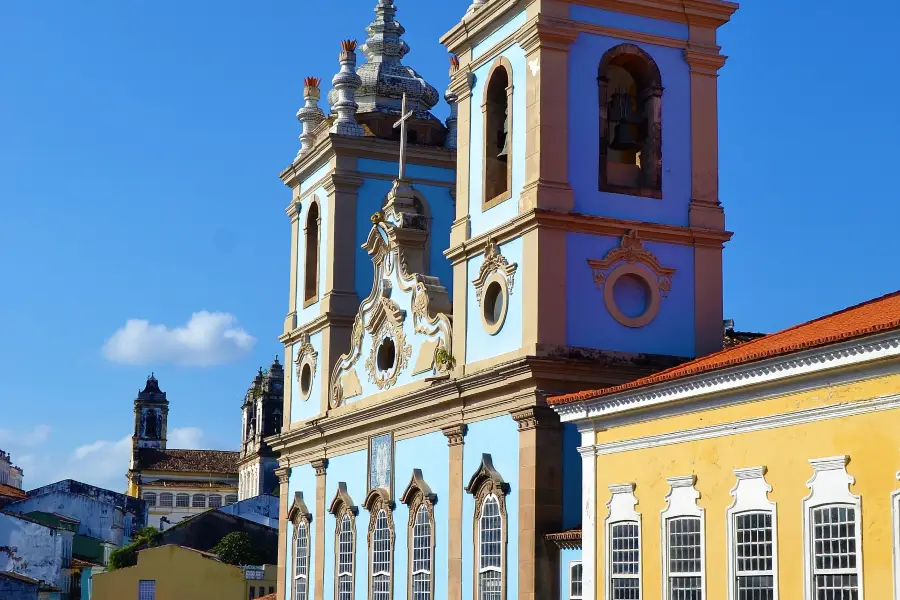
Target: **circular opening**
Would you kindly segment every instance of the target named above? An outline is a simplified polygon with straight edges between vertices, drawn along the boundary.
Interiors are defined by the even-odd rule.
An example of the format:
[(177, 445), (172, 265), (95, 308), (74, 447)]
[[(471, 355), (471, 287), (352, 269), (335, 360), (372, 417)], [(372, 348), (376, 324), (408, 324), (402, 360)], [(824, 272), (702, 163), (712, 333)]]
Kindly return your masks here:
[(649, 306), (651, 294), (651, 291), (646, 281), (642, 278), (633, 274), (626, 274), (618, 278), (614, 285), (613, 294), (614, 301), (616, 306), (623, 315), (629, 318), (636, 318), (645, 314)]
[(376, 362), (378, 370), (383, 371), (387, 371), (394, 367), (395, 359), (395, 346), (393, 340), (390, 338), (385, 338), (378, 348), (377, 353)]
[(496, 325), (502, 318), (503, 314), (504, 302), (502, 287), (498, 281), (493, 281), (488, 286), (484, 293), (484, 297), (483, 304), (485, 321), (490, 325)]
[(301, 374), (300, 381), (301, 391), (304, 396), (308, 395), (310, 391), (312, 376), (312, 370), (311, 365), (307, 363), (308, 364), (304, 364), (301, 370)]

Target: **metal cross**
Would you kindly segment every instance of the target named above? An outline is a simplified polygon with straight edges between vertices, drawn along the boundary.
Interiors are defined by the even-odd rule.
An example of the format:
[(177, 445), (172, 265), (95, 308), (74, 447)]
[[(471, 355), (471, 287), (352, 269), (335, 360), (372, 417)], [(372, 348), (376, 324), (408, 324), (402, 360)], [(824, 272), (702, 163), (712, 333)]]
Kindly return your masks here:
[(400, 144), (399, 167), (399, 180), (404, 181), (405, 177), (406, 147), (407, 141), (407, 127), (406, 122), (414, 115), (414, 111), (407, 112), (407, 97), (405, 92), (402, 97), (401, 118), (393, 126), (393, 128), (400, 128)]

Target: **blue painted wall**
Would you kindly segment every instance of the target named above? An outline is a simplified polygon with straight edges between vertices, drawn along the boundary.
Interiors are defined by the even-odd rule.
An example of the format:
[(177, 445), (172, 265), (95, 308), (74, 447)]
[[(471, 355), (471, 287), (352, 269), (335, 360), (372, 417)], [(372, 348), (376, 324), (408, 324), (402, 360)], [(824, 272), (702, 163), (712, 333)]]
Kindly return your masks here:
[[(315, 598), (314, 587), (316, 569), (315, 556), (315, 550), (316, 544), (315, 540), (316, 524), (315, 516), (318, 512), (316, 508), (316, 479), (315, 472), (312, 466), (308, 464), (292, 468), (288, 489), (288, 511), (293, 501), (295, 492), (303, 492), (304, 501), (310, 512), (314, 517), (309, 529), (310, 543), (308, 578), (309, 598)], [(294, 530), (292, 522), (288, 522), (286, 539), (279, 540), (287, 547), (286, 561), (285, 565), (289, 566), (285, 571), (285, 582), (287, 590), (292, 590), (294, 573), (294, 551), (293, 542)], [(326, 525), (326, 540), (328, 530)]]
[(560, 583), (561, 589), (560, 598), (564, 600), (571, 598), (571, 569), (574, 563), (580, 563), (582, 559), (582, 552), (579, 548), (578, 550), (562, 550), (560, 553)]
[(689, 36), (688, 26), (684, 24), (622, 13), (604, 9), (576, 4), (571, 4), (569, 17), (573, 20), (620, 29), (687, 40)]
[(407, 506), (399, 503), (399, 498), (408, 484), (414, 468), (419, 468), (422, 472), (424, 479), (438, 498), (435, 508), (435, 549), (434, 598), (445, 598), (447, 594), (448, 576), (446, 565), (448, 560), (448, 520), (449, 479), (448, 475), (449, 461), (449, 450), (446, 437), (439, 431), (427, 435), (396, 442), (395, 454), (395, 496), (397, 503), (394, 515), (396, 534), (394, 575), (395, 579), (394, 600), (405, 600), (407, 596), (407, 585), (409, 561), (409, 537), (408, 532), (409, 512)]
[[(663, 200), (598, 192), (599, 162), (599, 109), (598, 66), (605, 52), (623, 41), (611, 37), (581, 33), (572, 45), (569, 52), (568, 111), (568, 151), (569, 161), (568, 178), (574, 193), (574, 212), (593, 215), (686, 226), (691, 195), (691, 152), (690, 73), (680, 49), (662, 47), (649, 44), (636, 44), (653, 58), (660, 70), (664, 92), (662, 100), (663, 154)], [(652, 30), (658, 27), (656, 20), (617, 15), (629, 22), (636, 20), (644, 25), (643, 29)], [(597, 18), (606, 18), (607, 11), (575, 6), (571, 9), (580, 13), (599, 11)]]
[[(338, 483), (342, 481), (346, 483), (348, 492), (354, 503), (359, 509), (359, 513), (356, 517), (355, 600), (365, 600), (367, 596), (368, 568), (367, 535), (369, 514), (362, 506), (366, 492), (367, 451), (359, 451), (352, 453), (334, 457), (330, 459), (327, 473), (326, 510), (337, 493)], [(332, 514), (326, 514), (325, 525), (325, 585), (324, 598), (334, 598), (335, 566), (335, 539), (336, 519)]]
[(466, 362), (470, 363), (496, 356), (519, 349), (522, 345), (523, 293), (523, 281), (529, 274), (523, 262), (523, 243), (520, 237), (499, 246), (500, 252), (510, 263), (518, 263), (512, 293), (509, 297), (509, 305), (504, 325), (495, 335), (491, 335), (484, 329), (481, 319), (481, 307), (477, 301), (475, 286), (470, 282), (477, 277), (484, 258), (481, 254), (468, 261), (467, 270), (467, 291), (466, 354)]
[[(483, 421), (469, 424), (464, 446), (463, 471), (465, 485), (480, 465), (483, 453), (491, 453), (494, 466), (510, 487), (506, 505), (508, 514), (507, 531), (507, 562), (506, 566), (507, 598), (516, 598), (518, 587), (517, 577), (518, 561), (518, 474), (519, 436), (516, 424), (509, 416), (503, 416)], [(463, 598), (473, 597), (474, 546), (473, 537), (474, 499), (469, 493), (463, 493), (463, 525), (462, 529), (463, 571), (462, 581)]]
[(322, 343), (322, 333), (310, 334), (310, 342), (319, 354), (309, 396), (304, 401), (300, 388), (299, 380), (295, 375), (295, 366), (301, 344), (297, 343), (292, 346), (292, 358), (290, 364), (285, 367), (291, 370), (291, 422), (307, 420), (317, 416), (320, 412), (321, 406), (322, 380), (327, 374), (327, 365), (323, 364)]
[(666, 298), (662, 298), (659, 312), (653, 321), (641, 328), (632, 328), (621, 325), (606, 310), (602, 292), (594, 283), (591, 270), (587, 263), (587, 259), (601, 259), (612, 249), (619, 245), (621, 239), (570, 232), (567, 236), (566, 255), (567, 288), (566, 303), (566, 328), (567, 344), (573, 346), (624, 352), (663, 354), (690, 357), (694, 352), (694, 279), (693, 248), (645, 241), (644, 247), (655, 255), (663, 266), (676, 269), (671, 289)]
[[(493, 60), (475, 70), (475, 83), (470, 101), (471, 105), (469, 159), (470, 163), (469, 198), (469, 208), (471, 235), (476, 236), (505, 222), (518, 214), (518, 201), (525, 179), (526, 85), (526, 63), (524, 50), (516, 43), (496, 54), (508, 59), (513, 69), (512, 124), (510, 165), (512, 169), (512, 194), (510, 199), (497, 205), (486, 211), (482, 212), (483, 192), (483, 158), (484, 130), (482, 106), (488, 76)], [(517, 29), (525, 20), (525, 13), (521, 13), (475, 48), (472, 53), (476, 57)]]
[(582, 489), (582, 460), (578, 450), (581, 440), (581, 435), (578, 431), (576, 425), (572, 423), (565, 423), (563, 427), (562, 475), (563, 479), (563, 507), (562, 530), (579, 528), (582, 523), (581, 505)]

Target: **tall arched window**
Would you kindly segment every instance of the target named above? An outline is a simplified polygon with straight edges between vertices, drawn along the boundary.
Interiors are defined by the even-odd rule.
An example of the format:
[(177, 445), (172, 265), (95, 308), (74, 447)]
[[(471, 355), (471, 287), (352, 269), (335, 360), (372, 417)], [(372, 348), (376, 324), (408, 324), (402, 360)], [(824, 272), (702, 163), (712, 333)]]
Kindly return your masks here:
[(294, 549), (293, 558), (294, 563), (293, 582), (293, 596), (290, 600), (308, 600), (309, 582), (310, 525), (312, 517), (304, 501), (302, 492), (296, 492), (287, 516), (288, 520), (293, 524), (294, 539), (293, 544)]
[(484, 125), (483, 138), (484, 151), (483, 180), (483, 198), (482, 209), (486, 210), (511, 197), (511, 166), (510, 155), (512, 151), (512, 70), (510, 62), (505, 57), (498, 57), (494, 62), (487, 77), (482, 108)]
[(400, 498), (401, 502), (409, 506), (408, 536), (409, 542), (408, 570), (409, 574), (408, 587), (411, 591), (411, 600), (434, 600), (434, 551), (435, 547), (434, 530), (434, 508), (437, 498), (423, 478), (421, 470), (414, 469), (410, 482)]
[(305, 231), (305, 259), (304, 282), (304, 307), (315, 302), (318, 298), (319, 270), (319, 251), (320, 229), (321, 220), (318, 201), (314, 199), (310, 204), (306, 220)]
[(356, 546), (355, 517), (358, 513), (358, 509), (354, 504), (347, 491), (346, 482), (339, 482), (337, 492), (329, 507), (329, 513), (334, 515), (336, 523), (335, 534), (335, 600), (353, 600), (355, 592), (355, 563), (354, 559)]
[(475, 557), (475, 600), (506, 600), (506, 573), (507, 517), (505, 500), (510, 488), (494, 468), (490, 454), (483, 454), (480, 467), (472, 477), (466, 489), (475, 499), (474, 529)]
[(393, 514), (393, 503), (385, 489), (374, 489), (369, 492), (363, 506), (371, 513), (368, 538), (370, 562), (369, 600), (390, 600), (393, 595), (393, 551), (394, 537)]
[(621, 44), (606, 52), (601, 60), (598, 72), (600, 116), (600, 157), (599, 182), (600, 190), (632, 195), (661, 198), (662, 184), (662, 95), (663, 91), (659, 69), (651, 57), (634, 44)]

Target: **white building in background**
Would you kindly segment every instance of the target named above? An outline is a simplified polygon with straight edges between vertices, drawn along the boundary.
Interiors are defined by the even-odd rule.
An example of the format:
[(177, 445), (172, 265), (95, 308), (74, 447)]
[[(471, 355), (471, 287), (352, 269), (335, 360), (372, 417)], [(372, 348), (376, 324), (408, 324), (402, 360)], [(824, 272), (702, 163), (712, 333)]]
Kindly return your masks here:
[(21, 468), (13, 464), (9, 453), (0, 450), (0, 485), (8, 485), (18, 489), (22, 489), (24, 473)]

